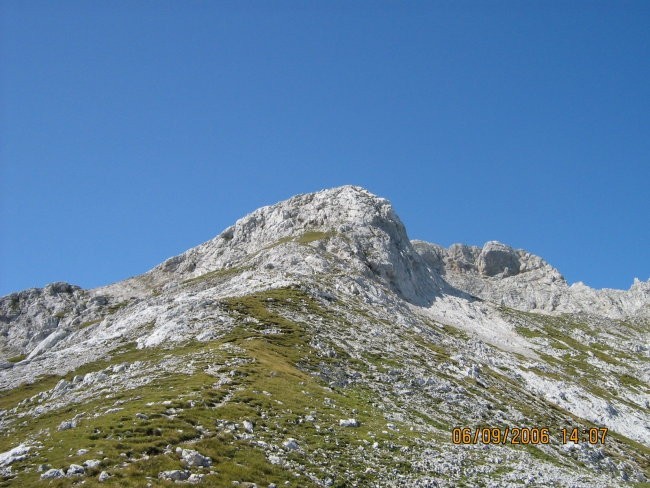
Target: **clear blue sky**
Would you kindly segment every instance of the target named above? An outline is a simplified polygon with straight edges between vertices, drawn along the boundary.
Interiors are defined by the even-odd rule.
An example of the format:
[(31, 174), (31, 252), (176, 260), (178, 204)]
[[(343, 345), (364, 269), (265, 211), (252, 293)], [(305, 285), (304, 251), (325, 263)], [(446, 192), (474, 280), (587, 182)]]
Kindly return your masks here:
[(295, 2), (209, 1), (4, 1), (0, 3), (0, 295), (62, 279), (89, 288), (144, 272), (165, 259), (209, 239), (250, 211), (297, 194), (345, 184), (358, 184), (392, 201), (412, 237), (446, 245), (458, 242), (480, 245), (494, 239), (534, 252), (558, 268), (570, 282), (581, 281), (595, 287), (629, 288), (633, 278), (650, 279), (650, 1), (551, 1)]

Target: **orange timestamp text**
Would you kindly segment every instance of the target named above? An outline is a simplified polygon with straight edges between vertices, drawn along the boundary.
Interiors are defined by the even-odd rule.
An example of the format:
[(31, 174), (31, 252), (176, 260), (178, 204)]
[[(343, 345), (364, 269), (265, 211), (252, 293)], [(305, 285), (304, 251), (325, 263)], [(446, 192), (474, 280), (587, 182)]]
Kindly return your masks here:
[[(549, 427), (480, 427), (476, 428), (464, 427), (457, 427), (452, 430), (452, 443), (457, 444), (491, 444), (495, 445), (516, 444), (552, 444), (553, 435)], [(605, 444), (608, 429), (604, 427), (598, 428), (594, 427), (582, 429), (576, 427), (569, 429), (565, 428), (559, 429), (558, 441), (564, 444), (573, 443)]]

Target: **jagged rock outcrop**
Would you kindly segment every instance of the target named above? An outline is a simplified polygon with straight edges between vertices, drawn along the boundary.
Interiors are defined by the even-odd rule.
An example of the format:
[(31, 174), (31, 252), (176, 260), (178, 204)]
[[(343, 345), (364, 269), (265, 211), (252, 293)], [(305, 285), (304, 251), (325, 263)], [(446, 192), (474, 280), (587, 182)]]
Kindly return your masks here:
[(650, 282), (635, 281), (630, 290), (594, 290), (580, 283), (569, 285), (558, 271), (541, 258), (521, 249), (517, 250), (496, 241), (487, 242), (482, 248), (459, 244), (455, 244), (446, 249), (438, 245), (414, 240), (414, 247), (423, 257), (429, 266), (444, 278), (452, 286), (469, 294), (494, 303), (526, 311), (560, 312), (567, 313), (590, 313), (617, 319), (648, 316), (645, 308), (650, 298)]
[(38, 342), (46, 337), (56, 329), (66, 314), (80, 312), (79, 305), (84, 294), (82, 288), (66, 283), (60, 282), (51, 284), (42, 289), (31, 289), (9, 295), (0, 299), (0, 349), (14, 355), (33, 349)]
[(113, 298), (105, 296), (96, 291), (89, 291), (68, 283), (58, 282), (47, 285), (42, 289), (29, 289), (0, 298), (0, 358), (20, 357), (30, 359), (52, 348), (59, 342), (67, 338), (80, 328), (97, 321), (118, 306)]

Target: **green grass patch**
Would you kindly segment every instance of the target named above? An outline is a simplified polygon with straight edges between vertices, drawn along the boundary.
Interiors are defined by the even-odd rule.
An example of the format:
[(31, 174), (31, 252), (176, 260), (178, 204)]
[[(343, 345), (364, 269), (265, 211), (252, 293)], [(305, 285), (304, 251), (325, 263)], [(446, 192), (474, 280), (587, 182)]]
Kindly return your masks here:
[(626, 374), (620, 374), (619, 379), (620, 383), (628, 387), (631, 387), (639, 389), (643, 389), (648, 390), (648, 385), (644, 382), (633, 376)]
[(129, 301), (126, 300), (113, 305), (112, 305), (108, 307), (108, 314), (113, 314), (125, 307), (129, 305)]
[(327, 232), (313, 231), (308, 231), (296, 238), (296, 242), (303, 244), (306, 244), (320, 240), (327, 239), (334, 236), (336, 233), (332, 231)]
[(267, 249), (275, 247), (279, 245), (285, 244), (289, 242), (296, 242), (300, 244), (308, 244), (313, 242), (330, 238), (338, 234), (333, 231), (321, 232), (323, 231), (308, 231), (298, 236), (287, 236), (279, 239), (271, 245), (267, 247)]
[(53, 375), (48, 375), (39, 378), (33, 382), (24, 384), (10, 390), (2, 391), (0, 398), (0, 410), (6, 410), (11, 409), (21, 401), (54, 387), (61, 377)]
[(86, 328), (101, 322), (103, 319), (101, 318), (99, 318), (91, 321), (87, 321), (80, 324), (79, 328), (81, 329)]
[(182, 283), (186, 285), (189, 284), (193, 284), (212, 280), (221, 279), (225, 279), (236, 275), (243, 272), (248, 268), (242, 267), (233, 267), (231, 268), (223, 268), (219, 269), (200, 275), (196, 277), (185, 280)]

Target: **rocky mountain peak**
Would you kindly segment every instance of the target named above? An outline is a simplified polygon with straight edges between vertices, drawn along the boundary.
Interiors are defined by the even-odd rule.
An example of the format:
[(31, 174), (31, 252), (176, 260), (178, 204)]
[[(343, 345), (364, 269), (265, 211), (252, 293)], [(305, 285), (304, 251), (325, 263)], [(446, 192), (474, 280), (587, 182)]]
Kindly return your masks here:
[[(368, 278), (381, 280), (408, 301), (421, 302), (428, 299), (439, 285), (409, 240), (404, 226), (388, 200), (376, 196), (363, 188), (349, 185), (307, 194), (298, 195), (273, 205), (263, 207), (240, 219), (211, 240), (163, 263), (151, 272), (152, 279), (159, 283), (195, 278), (218, 270), (255, 267), (273, 275), (276, 280), (278, 274), (300, 276), (329, 272), (333, 262)], [(325, 251), (334, 261), (322, 260), (322, 254), (310, 261), (305, 254), (308, 250), (305, 246)]]
[(363, 234), (367, 228), (376, 228), (387, 232), (391, 238), (401, 241), (408, 241), (404, 227), (394, 211), (389, 201), (379, 197), (360, 187), (350, 185), (312, 193), (299, 195), (273, 205), (260, 208), (238, 221), (219, 235), (218, 239), (228, 242), (230, 245), (260, 248), (273, 243), (280, 239), (290, 237), (298, 237), (307, 232), (324, 232), (348, 234), (359, 232)]

